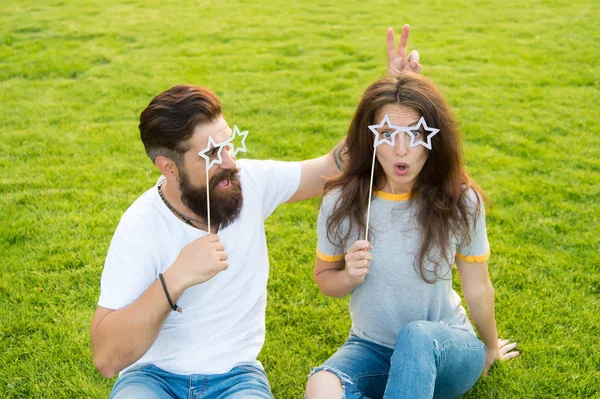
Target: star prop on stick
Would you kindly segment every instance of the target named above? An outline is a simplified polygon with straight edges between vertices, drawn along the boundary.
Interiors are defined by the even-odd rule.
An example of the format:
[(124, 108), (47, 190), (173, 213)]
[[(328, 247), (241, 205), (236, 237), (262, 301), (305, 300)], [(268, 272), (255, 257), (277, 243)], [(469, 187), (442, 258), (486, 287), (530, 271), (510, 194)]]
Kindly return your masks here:
[[(386, 114), (379, 125), (369, 125), (369, 128), (375, 136), (374, 143), (374, 148), (372, 165), (370, 186), (368, 202), (366, 227), (365, 236), (365, 240), (368, 240), (368, 235), (370, 212), (375, 160), (377, 146), (383, 143), (393, 146), (395, 146), (395, 138), (399, 132), (404, 132), (410, 135), (410, 147), (414, 148), (419, 145), (421, 145), (430, 150), (432, 149), (431, 140), (439, 131), (438, 129), (427, 126), (425, 119), (422, 116), (416, 126), (410, 127), (404, 127), (392, 125), (388, 115)], [(425, 131), (429, 133), (426, 138), (426, 142), (418, 138), (420, 130), (422, 126)], [(383, 132), (380, 133), (379, 129), (383, 128), (384, 124), (388, 126), (390, 130), (383, 129)], [(384, 138), (379, 138), (381, 134)]]
[(222, 164), (222, 151), (224, 146), (228, 142), (216, 143), (211, 135), (208, 140), (208, 146), (203, 150), (198, 153), (199, 156), (205, 159), (206, 163), (206, 168), (207, 172), (210, 168), (216, 164)]
[[(388, 115), (386, 113), (380, 124), (367, 126), (375, 136), (373, 144), (374, 149), (373, 154), (369, 192), (366, 227), (365, 236), (365, 240), (368, 240), (368, 235), (371, 201), (375, 160), (376, 156), (377, 146), (383, 143), (393, 146), (395, 146), (395, 139), (397, 135), (401, 130), (400, 127), (392, 125)], [(381, 133), (378, 129), (384, 128), (384, 124), (388, 126), (390, 130), (384, 129)], [(384, 138), (380, 138), (381, 135)]]
[[(395, 138), (397, 134), (401, 131), (400, 127), (392, 125), (388, 115), (386, 114), (379, 125), (369, 125), (369, 128), (375, 136), (374, 142), (373, 146), (376, 148), (379, 144), (385, 143), (394, 146), (395, 144)], [(377, 130), (383, 128), (384, 125), (387, 125), (394, 132), (385, 131), (381, 133)], [(380, 140), (380, 135), (384, 137)]]
[[(233, 154), (234, 158), (236, 156), (238, 152), (247, 152), (247, 147), (246, 149), (245, 141), (249, 132), (249, 131), (240, 132), (239, 128), (235, 125), (234, 126), (233, 134), (232, 136), (228, 141), (228, 146), (231, 147)], [(241, 144), (240, 146), (236, 146), (235, 142), (237, 137), (241, 137)]]
[(210, 233), (211, 225), (210, 216), (210, 212), (209, 179), (208, 172), (211, 167), (222, 163), (222, 151), (224, 146), (228, 144), (229, 140), (217, 144), (210, 135), (208, 142), (208, 146), (197, 154), (206, 160), (206, 179), (207, 201), (207, 211), (208, 233)]
[[(406, 130), (409, 134), (411, 138), (410, 143), (410, 147), (416, 147), (417, 145), (421, 145), (430, 150), (432, 149), (431, 142), (431, 138), (436, 135), (439, 131), (439, 129), (428, 127), (425, 118), (421, 117), (417, 125), (413, 127), (410, 127)], [(429, 133), (426, 138), (427, 142), (419, 139), (419, 140), (415, 142), (419, 133), (420, 126), (423, 126), (424, 130)]]

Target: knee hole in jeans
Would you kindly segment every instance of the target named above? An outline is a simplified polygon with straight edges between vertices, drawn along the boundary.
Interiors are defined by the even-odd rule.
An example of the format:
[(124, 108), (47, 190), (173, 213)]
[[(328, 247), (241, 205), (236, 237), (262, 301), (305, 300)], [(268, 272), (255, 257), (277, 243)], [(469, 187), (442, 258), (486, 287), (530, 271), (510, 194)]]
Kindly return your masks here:
[(324, 369), (317, 371), (311, 375), (307, 384), (306, 393), (306, 399), (343, 399), (345, 396), (345, 392), (341, 377), (337, 375), (332, 371)]

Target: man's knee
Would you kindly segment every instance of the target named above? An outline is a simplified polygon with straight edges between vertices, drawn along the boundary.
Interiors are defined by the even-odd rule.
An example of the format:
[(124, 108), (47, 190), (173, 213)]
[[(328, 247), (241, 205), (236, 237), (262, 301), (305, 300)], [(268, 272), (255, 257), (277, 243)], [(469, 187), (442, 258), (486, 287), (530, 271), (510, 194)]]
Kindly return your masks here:
[(325, 370), (321, 370), (313, 374), (309, 379), (306, 389), (306, 399), (332, 399), (343, 398), (344, 390), (340, 378), (331, 372)]

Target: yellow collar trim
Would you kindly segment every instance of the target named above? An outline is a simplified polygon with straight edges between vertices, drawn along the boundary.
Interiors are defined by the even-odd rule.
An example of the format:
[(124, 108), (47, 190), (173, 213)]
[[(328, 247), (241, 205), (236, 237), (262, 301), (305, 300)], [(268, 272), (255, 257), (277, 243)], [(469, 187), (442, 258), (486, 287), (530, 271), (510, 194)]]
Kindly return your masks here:
[(376, 196), (389, 201), (405, 201), (410, 199), (411, 197), (411, 193), (393, 194), (382, 191), (375, 191)]

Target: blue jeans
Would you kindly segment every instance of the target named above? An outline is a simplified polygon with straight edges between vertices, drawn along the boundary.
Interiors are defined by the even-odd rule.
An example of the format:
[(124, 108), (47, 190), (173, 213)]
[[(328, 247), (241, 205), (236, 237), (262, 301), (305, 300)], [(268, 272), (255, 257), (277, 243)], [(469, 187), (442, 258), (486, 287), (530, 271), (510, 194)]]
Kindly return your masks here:
[(225, 374), (205, 375), (182, 375), (170, 373), (152, 365), (146, 365), (126, 371), (119, 377), (110, 395), (110, 399), (238, 399), (273, 399), (267, 377), (263, 369), (256, 366), (237, 366)]
[(485, 345), (472, 333), (443, 325), (436, 322), (420, 321), (407, 324), (399, 333), (397, 341), (393, 350), (363, 339), (351, 333), (346, 343), (321, 366), (314, 369), (311, 375), (318, 371), (325, 370), (335, 374), (341, 380), (344, 391), (343, 399), (442, 398), (455, 398), (465, 393), (477, 382), (483, 371), (486, 355)]

